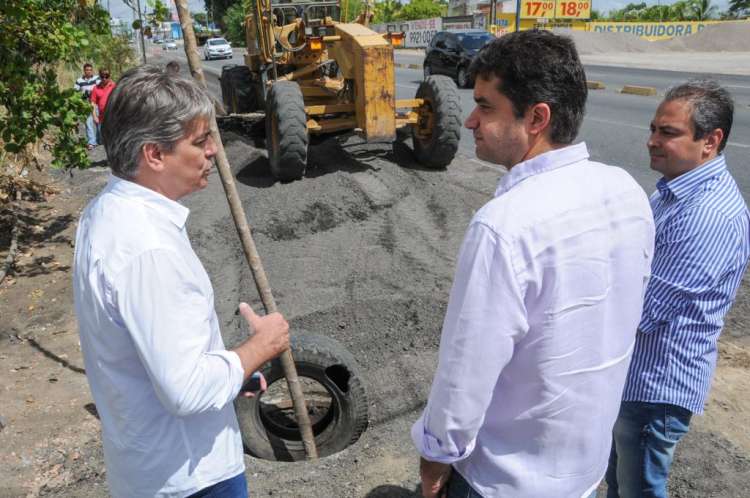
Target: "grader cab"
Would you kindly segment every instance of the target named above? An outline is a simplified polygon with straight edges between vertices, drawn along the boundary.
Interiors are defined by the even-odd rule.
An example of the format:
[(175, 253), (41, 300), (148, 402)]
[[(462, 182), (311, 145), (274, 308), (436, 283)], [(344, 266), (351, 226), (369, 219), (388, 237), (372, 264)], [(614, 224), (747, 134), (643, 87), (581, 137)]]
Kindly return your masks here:
[(222, 97), (228, 112), (238, 115), (265, 109), (266, 123), (266, 144), (272, 174), (279, 180), (289, 181), (301, 178), (305, 174), (309, 136), (348, 130), (356, 131), (368, 142), (394, 142), (399, 129), (410, 127), (417, 161), (431, 168), (445, 168), (457, 153), (461, 125), (458, 92), (452, 80), (441, 76), (431, 76), (421, 83), (414, 99), (396, 99), (393, 46), (403, 42), (403, 33), (380, 34), (367, 27), (371, 16), (367, 6), (354, 23), (339, 22), (340, 8), (338, 0), (307, 1), (303, 0), (253, 0), (245, 21), (247, 48), (244, 65), (223, 66), (221, 78)]

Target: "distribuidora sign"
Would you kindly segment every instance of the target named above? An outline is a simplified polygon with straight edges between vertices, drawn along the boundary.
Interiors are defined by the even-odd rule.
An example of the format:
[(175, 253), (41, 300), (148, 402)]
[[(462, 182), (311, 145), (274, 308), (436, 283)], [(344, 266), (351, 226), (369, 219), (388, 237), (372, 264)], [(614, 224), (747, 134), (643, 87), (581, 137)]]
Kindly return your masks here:
[(700, 32), (708, 25), (716, 22), (621, 22), (604, 22), (599, 21), (588, 23), (588, 31), (599, 32), (624, 33), (631, 34), (651, 40), (674, 38), (674, 37), (687, 36)]

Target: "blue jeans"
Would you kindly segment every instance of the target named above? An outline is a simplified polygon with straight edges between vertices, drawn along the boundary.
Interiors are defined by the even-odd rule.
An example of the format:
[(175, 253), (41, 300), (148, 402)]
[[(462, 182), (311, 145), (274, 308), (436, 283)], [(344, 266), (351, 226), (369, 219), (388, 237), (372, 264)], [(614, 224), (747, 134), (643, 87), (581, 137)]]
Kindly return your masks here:
[(189, 496), (188, 498), (248, 498), (248, 487), (244, 472), (243, 472), (234, 477), (217, 483), (201, 490), (196, 493)]
[(86, 126), (87, 145), (97, 145), (98, 143), (99, 126), (95, 123), (94, 124), (93, 116), (89, 115), (86, 121), (85, 128)]
[[(483, 498), (476, 490), (474, 490), (471, 486), (454, 468), (447, 484), (447, 498)], [(590, 498), (596, 498), (596, 489), (587, 497)]]
[(608, 486), (607, 498), (667, 498), (666, 486), (676, 444), (687, 433), (692, 413), (687, 409), (670, 404), (638, 402), (622, 402), (619, 414), (613, 429), (613, 443), (606, 478)]

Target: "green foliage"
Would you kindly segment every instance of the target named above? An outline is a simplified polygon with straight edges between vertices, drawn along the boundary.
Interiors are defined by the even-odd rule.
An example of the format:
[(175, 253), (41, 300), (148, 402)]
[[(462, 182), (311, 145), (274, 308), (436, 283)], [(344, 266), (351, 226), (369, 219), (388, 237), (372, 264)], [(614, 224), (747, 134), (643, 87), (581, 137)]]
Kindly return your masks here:
[(91, 108), (73, 88), (59, 88), (57, 77), (57, 69), (60, 63), (74, 63), (90, 43), (90, 37), (109, 33), (108, 15), (102, 8), (74, 0), (3, 0), (0, 4), (0, 66), (0, 134), (5, 152), (20, 153), (49, 134), (54, 166), (82, 167), (88, 164), (83, 140), (78, 133), (78, 122), (90, 113)]
[(226, 38), (235, 45), (244, 46), (246, 42), (244, 20), (248, 6), (242, 4), (244, 2), (238, 2), (227, 9), (223, 18), (224, 30)]
[(728, 11), (729, 17), (736, 18), (742, 18), (750, 16), (750, 0), (729, 0), (729, 7)]
[(363, 11), (364, 7), (364, 0), (341, 0), (341, 8), (342, 22), (353, 22), (357, 17)]
[(204, 26), (207, 26), (208, 22), (208, 20), (207, 13), (203, 12), (192, 12), (191, 15), (194, 22), (198, 23)]
[(158, 26), (166, 20), (170, 18), (170, 12), (166, 5), (160, 0), (154, 0), (152, 5), (150, 0), (149, 0), (149, 4), (152, 8), (152, 12), (146, 16), (150, 24), (154, 26)]
[[(645, 2), (636, 4), (631, 2), (622, 9), (611, 11), (608, 16), (610, 20), (619, 21), (646, 21), (650, 22), (661, 21), (698, 21), (716, 18), (718, 14), (718, 8), (714, 5), (712, 5), (711, 0), (680, 0), (670, 5), (655, 5), (647, 6)], [(750, 0), (739, 0), (749, 2)]]
[(446, 16), (448, 7), (447, 4), (443, 4), (429, 0), (411, 0), (410, 2), (402, 7), (396, 15), (395, 18), (401, 20), (410, 20), (425, 19)]
[(373, 23), (382, 23), (391, 22), (397, 19), (397, 16), (402, 7), (398, 0), (382, 0), (380, 1), (376, 1), (374, 7), (374, 14)]

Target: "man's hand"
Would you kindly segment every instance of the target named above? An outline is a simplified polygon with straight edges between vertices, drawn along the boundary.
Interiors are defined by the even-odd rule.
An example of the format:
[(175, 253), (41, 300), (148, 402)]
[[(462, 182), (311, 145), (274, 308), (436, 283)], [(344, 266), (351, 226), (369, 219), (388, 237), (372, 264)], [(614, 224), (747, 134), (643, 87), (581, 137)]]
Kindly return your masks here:
[(446, 496), (447, 489), (446, 485), (450, 477), (452, 469), (451, 465), (426, 460), (420, 457), (420, 471), (422, 494), (423, 498), (440, 498)]
[(242, 387), (240, 391), (240, 395), (246, 398), (251, 398), (256, 396), (256, 395), (264, 393), (268, 388), (266, 379), (262, 373), (257, 372), (257, 379), (255, 374), (253, 374)]
[(244, 370), (246, 379), (268, 361), (276, 357), (289, 348), (289, 325), (280, 313), (273, 313), (262, 317), (256, 314), (248, 304), (242, 302), (239, 307), (240, 314), (247, 320), (251, 330), (251, 338), (233, 350), (239, 355)]

